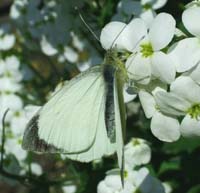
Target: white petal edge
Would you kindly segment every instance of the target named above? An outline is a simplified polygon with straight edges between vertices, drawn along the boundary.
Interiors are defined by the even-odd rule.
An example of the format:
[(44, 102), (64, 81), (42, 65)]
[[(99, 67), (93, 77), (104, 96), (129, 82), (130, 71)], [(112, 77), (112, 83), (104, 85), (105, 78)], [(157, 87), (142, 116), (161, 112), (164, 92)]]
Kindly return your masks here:
[(125, 29), (126, 24), (122, 22), (121, 22), (113, 21), (115, 22), (111, 22), (106, 25), (105, 26), (102, 30), (101, 32), (100, 39), (101, 44), (104, 49), (107, 50), (111, 48), (111, 46), (117, 46), (118, 49), (124, 49), (123, 44), (122, 38), (122, 34), (119, 35), (120, 32), (123, 33), (122, 30)]
[(169, 14), (165, 13), (162, 13), (158, 14), (152, 23), (152, 24), (150, 27), (149, 35), (150, 41), (155, 52), (161, 49), (166, 47), (171, 41), (174, 35), (175, 31), (175, 27), (176, 23), (174, 18)]
[(191, 107), (191, 103), (188, 101), (173, 93), (168, 93), (164, 91), (157, 91), (154, 95), (157, 106), (161, 112), (166, 113), (164, 114), (176, 116), (185, 115), (185, 112)]
[(147, 28), (145, 23), (142, 19), (136, 18), (138, 19), (134, 19), (125, 27), (124, 31), (119, 35), (123, 37), (122, 38), (124, 48), (128, 50), (128, 51), (132, 51), (136, 49), (139, 45), (139, 44), (144, 37), (146, 37), (147, 33)]
[(58, 50), (51, 45), (50, 42), (49, 43), (45, 36), (43, 36), (40, 42), (40, 47), (41, 45), (42, 52), (48, 56), (52, 56), (57, 54), (58, 52)]
[(200, 60), (200, 42), (198, 38), (187, 38), (180, 41), (175, 45), (174, 45), (170, 48), (170, 52), (168, 53), (172, 60), (173, 60), (176, 67), (177, 72), (184, 72), (189, 70), (196, 65)]
[(141, 90), (139, 93), (139, 98), (144, 111), (145, 115), (147, 118), (151, 118), (154, 114), (156, 111), (156, 103), (154, 97), (149, 93), (145, 91)]
[(191, 104), (196, 103), (200, 103), (200, 86), (191, 79), (193, 78), (186, 76), (180, 76), (172, 83), (170, 87), (170, 91), (174, 93), (180, 97), (190, 102)]
[(138, 83), (143, 84), (148, 84), (150, 82), (151, 76), (151, 69), (150, 60), (151, 59), (142, 57), (141, 53), (138, 53), (135, 55), (130, 56), (126, 62), (126, 66), (128, 73), (129, 77), (134, 80)]
[(192, 7), (187, 9), (183, 12), (182, 16), (182, 20), (184, 25), (188, 31), (192, 34), (197, 37), (200, 37), (200, 26), (199, 22), (200, 14), (200, 7)]
[(171, 142), (176, 141), (179, 139), (180, 135), (180, 125), (177, 119), (167, 116), (164, 115), (158, 112), (153, 116), (153, 117), (151, 121), (151, 130), (154, 136), (158, 138), (159, 140), (167, 142)]
[(182, 121), (181, 124), (181, 129), (180, 127), (181, 134), (185, 137), (200, 137), (200, 121), (195, 119), (192, 119), (190, 115), (186, 115)]
[(165, 83), (167, 83), (169, 84), (175, 80), (176, 73), (176, 69), (174, 64), (173, 62), (169, 56), (162, 52), (155, 52), (152, 57), (152, 74), (159, 79)]
[(195, 69), (191, 71), (189, 75), (196, 83), (200, 85), (200, 63), (195, 67), (197, 68), (193, 68)]

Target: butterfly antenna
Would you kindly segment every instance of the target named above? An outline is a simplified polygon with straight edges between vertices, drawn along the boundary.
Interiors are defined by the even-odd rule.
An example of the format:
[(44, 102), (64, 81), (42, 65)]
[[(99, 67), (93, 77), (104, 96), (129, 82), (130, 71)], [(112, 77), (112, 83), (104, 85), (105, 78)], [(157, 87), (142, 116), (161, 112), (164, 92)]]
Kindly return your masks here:
[[(110, 48), (112, 48), (114, 44), (121, 34), (125, 29), (127, 26), (126, 24), (118, 34), (114, 40)], [(130, 23), (131, 21), (134, 17), (134, 16), (130, 18), (127, 23)]]
[[(137, 48), (137, 47), (141, 41), (146, 37), (144, 36), (142, 36), (138, 41), (136, 44), (131, 50), (132, 51)], [(137, 50), (134, 54), (134, 56), (131, 61), (129, 65), (128, 64), (127, 69), (129, 68), (132, 62), (135, 58), (138, 52)]]
[(120, 36), (123, 31), (124, 31), (127, 26), (128, 25), (125, 25), (115, 38), (113, 41), (113, 42), (110, 47), (111, 48), (112, 48), (117, 40)]
[(100, 39), (98, 37), (89, 25), (88, 25), (83, 17), (83, 16), (80, 11), (78, 7), (76, 5), (74, 8), (78, 13), (81, 20), (86, 27), (95, 38), (99, 43), (100, 41)]

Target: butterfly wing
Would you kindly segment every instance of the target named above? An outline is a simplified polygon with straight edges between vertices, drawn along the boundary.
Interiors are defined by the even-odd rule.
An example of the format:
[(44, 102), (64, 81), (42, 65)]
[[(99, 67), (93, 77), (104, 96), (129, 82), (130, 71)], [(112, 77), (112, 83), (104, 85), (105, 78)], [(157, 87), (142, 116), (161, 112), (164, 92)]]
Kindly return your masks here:
[(101, 106), (101, 108), (99, 111), (99, 117), (97, 131), (96, 136), (94, 142), (91, 147), (87, 151), (77, 154), (66, 154), (67, 157), (74, 160), (78, 160), (84, 162), (88, 162), (95, 159), (99, 159), (104, 155), (109, 155), (113, 154), (116, 150), (116, 143), (111, 143), (109, 137), (108, 139), (107, 132), (105, 122), (105, 101), (104, 101)]
[[(22, 145), (24, 149), (42, 152), (52, 152), (69, 153), (69, 155), (81, 161), (82, 158), (78, 159), (77, 155), (70, 155), (73, 154), (78, 154), (82, 152), (88, 152), (95, 143), (95, 149), (97, 149), (103, 145), (104, 147), (101, 154), (114, 152), (112, 145), (107, 143), (103, 144), (107, 139), (104, 135), (106, 131), (105, 124), (103, 124), (104, 114), (103, 110), (105, 101), (105, 93), (104, 82), (100, 67), (94, 67), (71, 80), (68, 84), (64, 85), (41, 109), (33, 119), (29, 123), (25, 132)], [(91, 154), (91, 152), (86, 155), (87, 159), (82, 159), (88, 161)], [(101, 134), (103, 137), (99, 139), (98, 134)], [(93, 152), (93, 158), (96, 157)], [(108, 151), (104, 150), (108, 148)]]

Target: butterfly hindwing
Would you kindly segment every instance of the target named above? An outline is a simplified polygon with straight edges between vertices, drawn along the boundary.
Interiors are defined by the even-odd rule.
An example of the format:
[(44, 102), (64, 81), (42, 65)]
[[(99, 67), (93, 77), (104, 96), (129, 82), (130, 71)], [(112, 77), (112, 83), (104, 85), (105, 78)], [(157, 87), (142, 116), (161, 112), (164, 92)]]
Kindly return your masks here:
[(38, 119), (39, 117), (38, 112), (29, 122), (27, 126), (24, 134), (23, 141), (22, 145), (23, 149), (30, 150), (28, 151), (45, 152), (54, 153), (59, 152), (61, 153), (65, 151), (63, 149), (59, 149), (54, 146), (50, 144), (48, 144), (43, 140), (39, 138), (38, 133)]

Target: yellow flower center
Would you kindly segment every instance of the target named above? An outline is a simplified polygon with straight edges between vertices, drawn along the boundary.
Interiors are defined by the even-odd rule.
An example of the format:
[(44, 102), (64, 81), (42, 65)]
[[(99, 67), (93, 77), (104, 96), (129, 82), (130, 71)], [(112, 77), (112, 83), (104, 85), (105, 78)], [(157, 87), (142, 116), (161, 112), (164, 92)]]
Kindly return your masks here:
[(145, 43), (140, 45), (141, 49), (142, 56), (146, 58), (152, 56), (154, 51), (153, 50), (152, 45), (149, 43)]
[(187, 111), (187, 112), (192, 118), (197, 119), (200, 117), (200, 103), (196, 103), (198, 104), (193, 104)]

